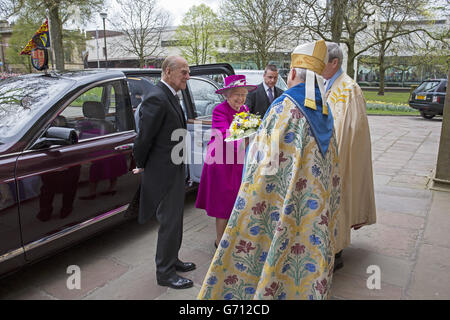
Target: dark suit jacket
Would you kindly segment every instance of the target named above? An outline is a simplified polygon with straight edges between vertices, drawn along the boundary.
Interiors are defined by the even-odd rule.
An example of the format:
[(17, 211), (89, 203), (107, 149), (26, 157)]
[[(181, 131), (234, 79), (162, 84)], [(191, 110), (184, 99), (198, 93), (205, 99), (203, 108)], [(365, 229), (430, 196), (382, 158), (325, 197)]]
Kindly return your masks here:
[[(251, 92), (247, 95), (246, 104), (248, 106), (251, 113), (258, 114), (263, 118), (270, 104), (269, 100), (265, 91), (263, 83), (260, 83), (257, 87), (257, 89)], [(274, 99), (278, 98), (283, 92), (280, 88), (274, 87), (275, 94)]]
[(184, 183), (184, 181), (174, 181), (173, 177), (177, 174), (177, 170), (184, 170), (185, 163), (176, 164), (172, 161), (171, 156), (173, 147), (179, 144), (179, 141), (171, 141), (172, 132), (177, 129), (186, 129), (186, 123), (183, 111), (178, 102), (178, 98), (174, 96), (168, 87), (160, 81), (151, 91), (146, 94), (139, 111), (139, 132), (135, 140), (133, 150), (135, 160), (137, 167), (145, 169), (141, 180), (141, 195), (139, 213), (139, 222), (144, 223), (155, 214), (159, 204), (174, 183)]

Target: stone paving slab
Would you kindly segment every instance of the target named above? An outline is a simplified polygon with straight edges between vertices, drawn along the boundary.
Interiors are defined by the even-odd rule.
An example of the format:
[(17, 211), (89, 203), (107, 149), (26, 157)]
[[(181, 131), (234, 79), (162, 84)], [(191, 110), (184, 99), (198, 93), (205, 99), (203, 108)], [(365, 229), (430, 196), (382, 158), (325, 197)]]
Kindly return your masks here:
[(371, 290), (367, 288), (367, 277), (363, 277), (336, 272), (333, 278), (333, 283), (331, 291), (331, 294), (334, 299), (359, 300), (398, 300), (403, 298), (401, 287), (391, 285), (381, 282), (380, 289), (373, 289)]
[(125, 274), (111, 282), (108, 285), (98, 289), (85, 297), (85, 299), (92, 300), (104, 299), (115, 300), (153, 300), (166, 293), (169, 288), (156, 285), (156, 277), (155, 268), (150, 264), (146, 265), (141, 265), (131, 270)]
[(411, 288), (407, 291), (411, 299), (450, 299), (450, 248), (426, 244), (423, 244), (419, 250), (418, 258), (413, 275)]
[[(433, 197), (435, 201), (432, 204), (424, 236), (424, 242), (428, 244), (436, 245), (444, 247), (450, 249), (450, 232), (449, 234), (450, 226), (450, 193), (438, 192), (433, 192)], [(449, 288), (450, 286), (450, 280), (449, 282)], [(450, 278), (450, 272), (449, 275)]]
[(415, 250), (419, 236), (419, 230), (413, 230), (379, 224), (376, 224), (368, 226), (362, 228), (356, 232), (352, 232), (351, 242), (353, 246), (359, 248), (378, 253), (379, 254), (392, 257), (398, 257), (404, 259), (413, 259)]
[[(407, 286), (410, 280), (410, 274), (413, 269), (413, 261), (409, 261), (406, 259), (384, 255), (372, 251), (359, 248), (355, 245), (352, 245), (348, 248), (346, 248), (342, 255), (344, 260), (344, 267), (336, 272), (336, 275), (341, 274), (356, 276), (367, 279), (373, 273), (367, 269), (371, 266), (379, 266), (381, 273), (381, 281), (386, 284), (403, 288)], [(338, 287), (335, 282), (332, 287)]]

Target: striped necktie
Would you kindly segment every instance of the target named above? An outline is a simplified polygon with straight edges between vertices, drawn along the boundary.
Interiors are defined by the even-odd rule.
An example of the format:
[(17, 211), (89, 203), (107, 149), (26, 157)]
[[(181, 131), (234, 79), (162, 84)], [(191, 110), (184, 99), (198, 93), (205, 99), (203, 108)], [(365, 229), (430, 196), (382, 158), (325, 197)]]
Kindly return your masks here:
[(269, 89), (267, 90), (268, 94), (269, 102), (272, 103), (274, 98), (272, 92), (271, 88), (267, 88)]

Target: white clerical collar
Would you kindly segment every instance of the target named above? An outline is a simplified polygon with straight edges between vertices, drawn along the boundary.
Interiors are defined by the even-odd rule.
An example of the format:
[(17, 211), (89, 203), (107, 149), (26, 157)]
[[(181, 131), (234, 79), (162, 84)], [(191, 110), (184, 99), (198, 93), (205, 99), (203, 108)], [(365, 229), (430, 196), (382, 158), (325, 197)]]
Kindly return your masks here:
[(173, 94), (174, 96), (177, 95), (177, 92), (166, 82), (162, 79), (160, 81), (166, 85), (170, 90)]

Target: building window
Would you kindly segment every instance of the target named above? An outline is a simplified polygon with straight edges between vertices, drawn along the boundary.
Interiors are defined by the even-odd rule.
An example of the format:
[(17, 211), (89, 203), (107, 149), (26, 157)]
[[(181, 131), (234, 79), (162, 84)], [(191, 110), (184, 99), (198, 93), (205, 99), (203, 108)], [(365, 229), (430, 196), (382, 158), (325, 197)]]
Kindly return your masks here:
[(190, 43), (189, 42), (188, 40), (164, 40), (166, 41), (161, 41), (161, 47), (173, 47), (182, 46), (186, 46)]

